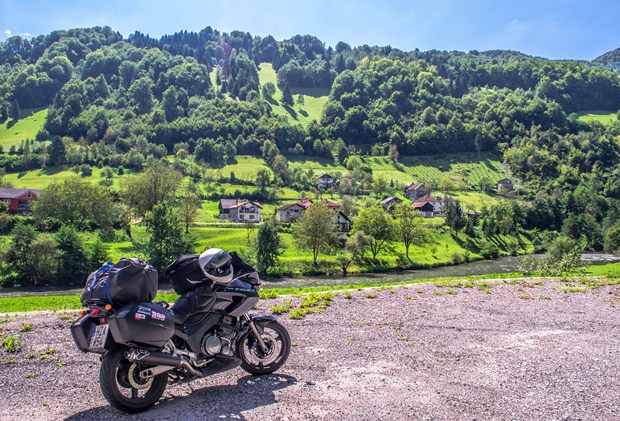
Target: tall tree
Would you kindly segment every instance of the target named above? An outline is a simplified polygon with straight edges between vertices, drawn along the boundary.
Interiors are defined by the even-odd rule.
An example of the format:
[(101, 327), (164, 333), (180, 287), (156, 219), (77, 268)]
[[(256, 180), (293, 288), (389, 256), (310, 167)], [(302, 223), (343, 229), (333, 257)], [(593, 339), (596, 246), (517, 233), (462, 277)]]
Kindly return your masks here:
[(260, 274), (265, 274), (278, 263), (278, 257), (284, 252), (284, 244), (277, 231), (274, 221), (270, 219), (261, 224), (258, 230), (256, 241), (256, 250), (257, 268)]
[(395, 207), (394, 214), (396, 218), (395, 220), (396, 236), (404, 244), (406, 251), (406, 256), (409, 261), (409, 250), (412, 245), (425, 243), (428, 235), (427, 231), (421, 226), (422, 218), (419, 211), (406, 204), (400, 204)]
[(394, 240), (394, 229), (391, 217), (385, 213), (383, 209), (379, 207), (371, 207), (362, 210), (358, 218), (355, 222), (354, 231), (360, 231), (372, 238), (368, 247), (372, 254), (373, 259), (388, 245)]
[(190, 181), (184, 187), (181, 191), (178, 198), (179, 206), (179, 215), (185, 227), (185, 234), (189, 234), (189, 226), (194, 221), (196, 213), (200, 207), (200, 198), (198, 192), (198, 187), (195, 183)]
[(313, 203), (303, 214), (294, 225), (294, 235), (297, 241), (297, 247), (303, 250), (311, 251), (313, 255), (313, 266), (318, 266), (317, 258), (320, 252), (324, 253), (332, 249), (337, 244), (337, 238), (332, 221), (334, 214), (326, 205), (319, 203)]
[(289, 82), (287, 82), (284, 87), (282, 92), (282, 104), (286, 105), (287, 106), (292, 107), (294, 103), (294, 101), (290, 87), (288, 83)]
[(170, 203), (174, 201), (176, 196), (176, 192), (182, 181), (182, 175), (165, 163), (161, 161), (154, 161), (145, 171), (134, 177), (121, 180), (121, 193), (124, 203), (128, 205), (135, 215), (142, 216), (153, 209), (156, 204), (161, 203)]
[(147, 231), (150, 235), (146, 250), (150, 264), (156, 268), (161, 276), (167, 266), (175, 260), (178, 256), (192, 251), (192, 242), (189, 237), (185, 235), (176, 212), (171, 206), (165, 203), (161, 203), (155, 205), (151, 211), (147, 213), (144, 222)]
[(12, 103), (10, 111), (9, 116), (14, 122), (18, 121), (21, 117), (21, 112), (19, 102), (15, 99)]
[(71, 226), (65, 225), (59, 229), (55, 236), (57, 248), (63, 253), (59, 263), (59, 273), (58, 271), (59, 284), (81, 284), (88, 274), (89, 266), (89, 257), (82, 240), (75, 228)]

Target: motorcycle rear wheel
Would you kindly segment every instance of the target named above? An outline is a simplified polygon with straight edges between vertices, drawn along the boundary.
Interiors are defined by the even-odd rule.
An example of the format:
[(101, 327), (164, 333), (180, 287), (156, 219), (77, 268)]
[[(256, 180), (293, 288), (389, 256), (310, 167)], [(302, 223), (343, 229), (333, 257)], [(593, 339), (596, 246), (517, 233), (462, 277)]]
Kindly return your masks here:
[(125, 357), (126, 348), (121, 347), (108, 352), (103, 359), (100, 371), (100, 384), (103, 395), (112, 406), (127, 413), (136, 413), (146, 410), (160, 399), (167, 385), (168, 379), (168, 373), (163, 373), (146, 380), (140, 379), (138, 372), (148, 367), (142, 364), (129, 362)]
[(251, 329), (242, 336), (237, 344), (237, 352), (239, 357), (242, 361), (241, 368), (247, 372), (256, 375), (260, 375), (271, 374), (280, 368), (286, 361), (289, 355), (291, 347), (290, 337), (286, 329), (276, 321), (272, 321), (265, 325), (263, 332), (261, 336), (267, 346), (268, 350), (264, 352), (257, 341)]

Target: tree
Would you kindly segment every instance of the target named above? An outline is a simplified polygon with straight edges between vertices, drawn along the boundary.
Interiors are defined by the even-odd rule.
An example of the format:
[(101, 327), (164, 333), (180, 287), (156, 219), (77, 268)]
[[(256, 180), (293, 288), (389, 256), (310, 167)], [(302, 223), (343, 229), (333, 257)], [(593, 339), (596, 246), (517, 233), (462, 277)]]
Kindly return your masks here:
[(358, 218), (355, 222), (354, 228), (354, 232), (359, 231), (373, 238), (368, 247), (370, 249), (373, 260), (381, 252), (383, 248), (391, 242), (394, 238), (394, 233), (393, 224), (390, 216), (386, 214), (382, 208), (378, 207), (371, 207), (362, 210)]
[(89, 266), (88, 270), (90, 271), (94, 270), (98, 268), (109, 259), (107, 247), (100, 236), (98, 235), (95, 240), (90, 249), (88, 263), (89, 261)]
[(176, 212), (169, 204), (164, 203), (160, 203), (155, 205), (151, 211), (147, 213), (144, 219), (144, 224), (150, 236), (146, 249), (146, 254), (148, 255), (149, 263), (155, 267), (160, 275), (162, 276), (166, 267), (175, 260), (178, 256), (192, 251), (192, 241), (185, 235)]
[(304, 95), (300, 94), (298, 94), (296, 102), (300, 109), (303, 105), (305, 105), (305, 102)]
[(398, 162), (399, 158), (399, 153), (398, 148), (396, 144), (391, 144), (389, 148), (388, 156), (390, 160), (391, 160), (395, 163)]
[(288, 83), (289, 82), (287, 82), (284, 87), (282, 95), (282, 104), (286, 105), (287, 106), (292, 107), (294, 103), (294, 101), (290, 87)]
[(66, 155), (66, 149), (65, 145), (60, 136), (54, 136), (50, 145), (48, 146), (49, 162), (51, 166), (61, 165), (65, 163)]
[(445, 208), (445, 212), (446, 224), (450, 227), (451, 231), (454, 231), (457, 235), (460, 230), (465, 227), (467, 221), (461, 206), (460, 201), (454, 201), (450, 200), (446, 202)]
[(66, 225), (61, 227), (55, 235), (55, 239), (58, 250), (62, 251), (62, 256), (59, 262), (59, 267), (58, 274), (59, 284), (82, 284), (88, 274), (89, 264), (89, 256), (77, 231), (74, 227)]
[(260, 168), (257, 170), (256, 177), (256, 184), (260, 189), (261, 190), (266, 190), (271, 184), (272, 174), (270, 170), (265, 168)]
[(396, 235), (405, 246), (406, 250), (405, 256), (409, 259), (409, 248), (415, 244), (422, 244), (427, 241), (428, 233), (426, 229), (421, 226), (422, 220), (423, 219), (420, 212), (408, 205), (400, 204), (395, 207), (394, 214), (396, 218), (395, 221), (395, 229)]
[(262, 94), (265, 99), (271, 99), (276, 92), (276, 88), (273, 82), (267, 82), (262, 86), (261, 90)]
[(11, 231), (11, 243), (6, 256), (6, 261), (10, 270), (14, 272), (18, 282), (23, 285), (32, 285), (32, 281), (30, 268), (32, 257), (32, 252), (31, 248), (32, 244), (37, 237), (37, 233), (33, 226), (27, 225), (21, 220)]
[(200, 198), (198, 194), (198, 186), (194, 183), (190, 181), (181, 191), (178, 199), (179, 203), (179, 211), (180, 217), (185, 227), (185, 234), (189, 234), (189, 225), (193, 222), (198, 209), (200, 208)]
[(260, 274), (265, 274), (278, 263), (278, 256), (282, 254), (284, 250), (284, 244), (280, 238), (273, 220), (269, 220), (262, 223), (259, 228), (256, 240), (256, 250), (257, 268)]
[(14, 122), (18, 121), (21, 117), (21, 112), (19, 102), (15, 99), (12, 103), (10, 111), (9, 116)]
[(174, 201), (176, 196), (176, 192), (182, 181), (182, 175), (178, 172), (162, 161), (154, 161), (145, 171), (134, 177), (121, 180), (121, 195), (125, 204), (129, 206), (136, 216), (143, 216), (154, 208), (157, 203), (170, 203)]
[(132, 83), (128, 93), (132, 104), (136, 106), (137, 114), (145, 114), (150, 112), (152, 108), (154, 99), (152, 91), (154, 85), (152, 80), (147, 77), (143, 77), (136, 80)]
[(44, 223), (49, 217), (67, 225), (72, 225), (79, 229), (84, 229), (94, 227), (108, 228), (115, 222), (117, 215), (117, 207), (114, 202), (111, 194), (105, 187), (80, 179), (77, 175), (60, 182), (53, 182), (43, 190), (34, 205), (33, 210), (35, 219), (40, 223)]
[(297, 247), (302, 250), (307, 250), (312, 252), (313, 256), (313, 266), (318, 267), (317, 260), (319, 253), (329, 251), (337, 242), (337, 238), (332, 221), (333, 213), (326, 205), (319, 203), (312, 203), (295, 224), (294, 229), (294, 235), (297, 241)]

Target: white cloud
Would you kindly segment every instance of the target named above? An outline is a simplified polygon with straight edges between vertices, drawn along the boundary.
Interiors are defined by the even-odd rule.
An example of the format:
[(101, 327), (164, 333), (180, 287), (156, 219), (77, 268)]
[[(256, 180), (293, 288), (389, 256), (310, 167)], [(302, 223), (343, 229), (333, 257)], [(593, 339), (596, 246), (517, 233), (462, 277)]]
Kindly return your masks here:
[(11, 35), (12, 33), (10, 29), (5, 29), (4, 32), (5, 35)]
[(32, 35), (27, 32), (25, 32), (20, 34), (22, 37), (29, 37)]

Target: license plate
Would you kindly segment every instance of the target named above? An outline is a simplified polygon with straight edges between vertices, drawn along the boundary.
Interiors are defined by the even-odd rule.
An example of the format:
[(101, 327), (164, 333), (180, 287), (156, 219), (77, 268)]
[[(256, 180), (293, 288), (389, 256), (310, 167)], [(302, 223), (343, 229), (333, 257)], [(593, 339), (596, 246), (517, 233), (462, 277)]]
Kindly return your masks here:
[(109, 324), (104, 324), (96, 327), (94, 334), (91, 338), (90, 345), (90, 349), (95, 349), (104, 348), (107, 337), (109, 330)]

